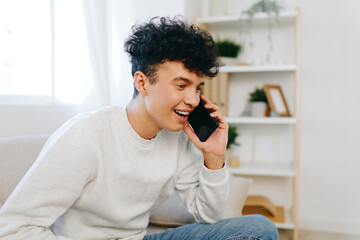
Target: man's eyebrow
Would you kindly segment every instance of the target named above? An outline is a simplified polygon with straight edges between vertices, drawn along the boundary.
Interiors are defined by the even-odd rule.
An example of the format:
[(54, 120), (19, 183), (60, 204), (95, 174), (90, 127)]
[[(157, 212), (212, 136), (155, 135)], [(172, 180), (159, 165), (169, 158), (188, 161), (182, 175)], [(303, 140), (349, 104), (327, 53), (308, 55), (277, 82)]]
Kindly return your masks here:
[[(175, 77), (173, 80), (173, 81), (180, 80), (184, 81), (188, 83), (192, 81), (191, 80), (187, 78), (179, 76), (180, 77)], [(204, 81), (203, 83), (202, 81), (199, 85), (201, 86), (205, 85)]]
[(175, 77), (173, 80), (173, 81), (180, 80), (187, 82), (191, 82), (192, 81), (187, 78), (183, 77), (178, 76), (180, 77)]

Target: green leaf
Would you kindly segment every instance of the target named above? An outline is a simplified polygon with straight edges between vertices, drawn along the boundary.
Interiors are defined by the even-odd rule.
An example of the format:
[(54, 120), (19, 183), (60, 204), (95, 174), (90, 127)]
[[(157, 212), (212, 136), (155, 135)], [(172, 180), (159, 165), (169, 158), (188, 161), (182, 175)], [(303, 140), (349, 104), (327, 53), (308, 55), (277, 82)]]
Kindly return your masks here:
[(236, 142), (236, 139), (238, 135), (237, 130), (237, 128), (232, 126), (229, 126), (228, 133), (228, 142), (226, 148), (227, 149), (228, 149), (233, 145), (240, 146), (240, 144)]
[(220, 40), (216, 41), (216, 45), (218, 49), (218, 54), (219, 56), (230, 57), (237, 57), (238, 53), (241, 52), (242, 48), (242, 44), (238, 44), (231, 40), (227, 39), (224, 40)]
[(266, 95), (263, 88), (256, 88), (254, 91), (249, 93), (249, 100), (247, 101), (252, 102), (263, 102), (268, 103), (266, 96)]

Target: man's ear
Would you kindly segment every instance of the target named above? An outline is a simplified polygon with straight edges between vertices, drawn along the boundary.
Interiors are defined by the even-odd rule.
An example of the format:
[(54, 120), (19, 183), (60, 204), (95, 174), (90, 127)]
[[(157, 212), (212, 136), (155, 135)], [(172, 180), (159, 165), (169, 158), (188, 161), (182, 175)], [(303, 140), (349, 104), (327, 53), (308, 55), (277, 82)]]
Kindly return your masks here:
[(147, 94), (146, 87), (148, 83), (149, 79), (143, 72), (139, 71), (136, 71), (134, 75), (134, 83), (135, 87), (140, 94), (145, 95)]

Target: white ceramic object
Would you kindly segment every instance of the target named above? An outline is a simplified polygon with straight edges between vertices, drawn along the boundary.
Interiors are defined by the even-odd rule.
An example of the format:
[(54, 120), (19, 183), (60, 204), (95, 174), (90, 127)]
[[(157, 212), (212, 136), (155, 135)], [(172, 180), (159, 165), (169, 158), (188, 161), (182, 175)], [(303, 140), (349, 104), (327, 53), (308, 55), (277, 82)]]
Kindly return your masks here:
[(265, 115), (266, 107), (266, 103), (264, 102), (252, 102), (251, 105), (251, 116), (254, 117), (264, 117)]
[(229, 57), (220, 57), (222, 64), (223, 62), (226, 66), (237, 65), (238, 61), (237, 62), (237, 58)]

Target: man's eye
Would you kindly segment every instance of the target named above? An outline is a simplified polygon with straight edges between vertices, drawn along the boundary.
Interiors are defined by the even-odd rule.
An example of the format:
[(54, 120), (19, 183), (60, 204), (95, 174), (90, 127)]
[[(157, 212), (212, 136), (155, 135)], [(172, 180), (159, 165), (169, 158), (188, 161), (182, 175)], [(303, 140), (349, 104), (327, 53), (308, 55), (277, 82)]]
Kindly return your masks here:
[(187, 86), (183, 85), (176, 85), (180, 88), (185, 88)]
[(203, 89), (203, 85), (199, 86), (195, 89), (198, 91), (201, 91)]

